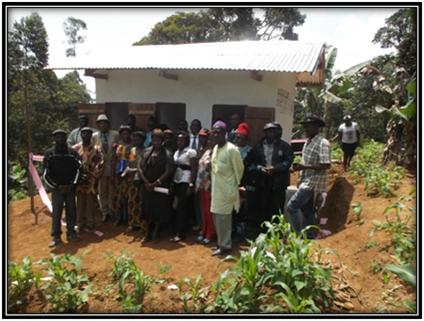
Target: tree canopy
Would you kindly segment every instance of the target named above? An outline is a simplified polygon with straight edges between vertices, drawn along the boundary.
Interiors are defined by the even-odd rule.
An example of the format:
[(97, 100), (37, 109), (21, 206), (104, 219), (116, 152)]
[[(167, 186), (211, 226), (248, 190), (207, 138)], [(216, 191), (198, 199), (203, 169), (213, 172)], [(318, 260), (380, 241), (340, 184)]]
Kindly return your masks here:
[(64, 31), (67, 38), (67, 42), (71, 47), (66, 49), (66, 56), (69, 57), (69, 56), (76, 57), (76, 44), (85, 42), (85, 36), (81, 35), (81, 31), (87, 29), (87, 25), (83, 20), (72, 17), (68, 17), (66, 21), (63, 24)]
[(397, 58), (397, 64), (402, 67), (412, 76), (416, 71), (417, 45), (417, 10), (414, 8), (404, 8), (406, 9), (401, 9), (387, 19), (386, 20), (386, 25), (378, 30), (372, 42), (381, 44), (381, 48), (389, 48), (393, 47), (397, 49), (398, 53)]
[(207, 42), (243, 40), (269, 40), (275, 38), (293, 40), (297, 40), (298, 36), (294, 31), (294, 27), (299, 26), (303, 24), (306, 16), (301, 14), (298, 8), (211, 8), (210, 9), (187, 13), (183, 12), (179, 12), (156, 24), (147, 36), (134, 43), (134, 45), (163, 44), (173, 44)]
[(27, 138), (25, 134), (26, 126), (25, 112), (29, 111), (30, 126), (32, 127), (33, 153), (41, 153), (52, 144), (51, 132), (55, 129), (60, 127), (66, 130), (71, 129), (71, 124), (77, 117), (76, 105), (83, 102), (87, 102), (91, 99), (84, 85), (80, 84), (75, 72), (68, 73), (63, 79), (58, 79), (52, 70), (44, 69), (48, 64), (48, 50), (47, 33), (41, 18), (36, 12), (24, 18), (14, 23), (8, 34), (8, 70), (7, 87), (8, 91), (7, 110), (8, 140), (8, 159), (22, 164), (26, 163)]

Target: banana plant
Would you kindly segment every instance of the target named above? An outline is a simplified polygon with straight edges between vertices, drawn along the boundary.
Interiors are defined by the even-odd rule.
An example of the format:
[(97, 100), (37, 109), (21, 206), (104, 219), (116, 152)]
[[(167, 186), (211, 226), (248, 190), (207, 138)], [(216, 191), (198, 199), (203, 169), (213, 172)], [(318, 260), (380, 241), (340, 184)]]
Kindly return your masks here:
[[(379, 70), (375, 68), (371, 72), (361, 72), (366, 76), (370, 76), (374, 77), (373, 87), (374, 91), (384, 91), (392, 96), (392, 102), (391, 106), (383, 106), (379, 105), (375, 106), (375, 110), (379, 113), (389, 113), (391, 118), (387, 126), (387, 139), (384, 156), (384, 164), (394, 161), (399, 165), (404, 165), (407, 167), (413, 167), (416, 162), (416, 117), (417, 113), (416, 96), (416, 75), (410, 76), (403, 67), (397, 67), (393, 73), (393, 78), (396, 79), (396, 85), (390, 87), (387, 83)], [(402, 152), (402, 145), (406, 146)]]

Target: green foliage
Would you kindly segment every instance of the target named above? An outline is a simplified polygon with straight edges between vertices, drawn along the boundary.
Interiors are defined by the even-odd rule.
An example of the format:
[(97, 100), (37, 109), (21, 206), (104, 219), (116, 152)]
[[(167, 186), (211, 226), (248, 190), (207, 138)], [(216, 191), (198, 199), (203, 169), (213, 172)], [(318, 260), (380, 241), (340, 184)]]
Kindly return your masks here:
[(406, 265), (397, 265), (389, 264), (385, 266), (386, 270), (387, 270), (395, 274), (404, 281), (409, 284), (415, 288), (416, 286), (416, 271), (412, 266)]
[(339, 145), (337, 144), (332, 144), (332, 147), (331, 156), (333, 160), (340, 160), (340, 162), (343, 158), (343, 151)]
[[(149, 35), (134, 43), (134, 45), (161, 44), (171, 44), (228, 41), (254, 39), (261, 39), (268, 40), (275, 38), (297, 40), (298, 35), (293, 31), (294, 27), (302, 25), (305, 19), (305, 15), (302, 15), (297, 8), (228, 8), (212, 8), (194, 13), (189, 13), (179, 12), (156, 24), (150, 32)], [(261, 15), (254, 14), (256, 11), (260, 11)]]
[(52, 279), (43, 284), (42, 287), (45, 297), (51, 306), (54, 312), (61, 312), (59, 313), (75, 311), (77, 307), (87, 302), (91, 287), (88, 276), (83, 272), (82, 263), (80, 259), (74, 256), (68, 255), (52, 255), (48, 258), (40, 260), (41, 265), (45, 267), (43, 272)]
[(8, 34), (8, 50), (7, 109), (8, 135), (7, 139), (8, 157), (13, 164), (18, 163), (25, 168), (27, 161), (27, 147), (26, 118), (28, 117), (30, 126), (32, 130), (32, 153), (41, 154), (54, 143), (50, 132), (60, 127), (69, 131), (72, 127), (71, 123), (77, 119), (76, 105), (80, 103), (88, 102), (90, 98), (85, 86), (81, 84), (76, 72), (69, 73), (63, 79), (58, 79), (52, 70), (43, 69), (48, 65), (48, 51), (47, 34), (41, 18), (36, 12), (14, 23)]
[(133, 313), (137, 313), (142, 311), (142, 305), (146, 293), (150, 291), (151, 285), (153, 282), (152, 278), (144, 274), (144, 272), (137, 267), (133, 259), (122, 251), (120, 256), (117, 257), (109, 256), (113, 261), (112, 272), (113, 277), (118, 283), (119, 296), (124, 312)]
[[(405, 206), (399, 201), (394, 204), (387, 207), (384, 212), (385, 218), (385, 222), (373, 222), (377, 230), (383, 230), (388, 232), (391, 236), (396, 258), (402, 264), (414, 264), (416, 260), (416, 236), (415, 231), (409, 223), (410, 216), (402, 213)], [(395, 214), (393, 219), (392, 211)]]
[(357, 148), (357, 154), (351, 164), (350, 171), (355, 175), (364, 178), (365, 188), (369, 196), (375, 196), (380, 195), (386, 197), (390, 197), (395, 196), (395, 190), (399, 187), (401, 179), (405, 176), (405, 171), (402, 167), (396, 166), (392, 163), (385, 167), (381, 165), (383, 154), (383, 145), (374, 141), (369, 141), (364, 144), (363, 147)]
[(310, 312), (320, 312), (321, 308), (329, 307), (333, 297), (333, 293), (330, 282), (331, 278), (331, 270), (323, 266), (319, 260), (313, 260), (310, 253), (311, 243), (306, 237), (298, 235), (290, 229), (289, 224), (284, 221), (284, 216), (274, 216), (272, 222), (264, 222), (268, 230), (266, 234), (260, 234), (255, 241), (251, 241), (249, 250), (240, 252), (240, 258), (228, 257), (236, 261), (235, 266), (220, 275), (219, 281), (213, 286), (217, 294), (213, 304), (209, 305), (205, 312), (234, 313), (279, 312), (305, 313)]
[(13, 200), (11, 201), (22, 199), (27, 196), (27, 178), (26, 169), (18, 163), (13, 163), (8, 160), (8, 175), (7, 179), (8, 185), (8, 201)]
[(375, 247), (379, 245), (379, 243), (375, 241), (369, 241), (365, 244), (365, 248), (368, 249), (370, 249)]
[(158, 269), (160, 274), (165, 274), (169, 272), (172, 268), (172, 265), (168, 264), (164, 264), (160, 263), (158, 265)]
[(416, 72), (417, 48), (417, 8), (405, 8), (398, 11), (387, 19), (386, 20), (386, 25), (378, 30), (373, 40), (374, 43), (380, 43), (383, 48), (389, 48), (393, 47), (397, 49), (398, 53), (397, 59), (397, 64), (406, 69), (411, 76)]
[(68, 17), (66, 21), (64, 22), (63, 26), (65, 34), (68, 37), (67, 42), (71, 47), (66, 50), (66, 56), (69, 57), (69, 56), (76, 57), (76, 44), (85, 42), (85, 37), (80, 34), (81, 30), (86, 30), (87, 26), (84, 21), (73, 17)]
[[(183, 309), (185, 313), (203, 313), (206, 307), (206, 299), (209, 293), (209, 287), (205, 287), (201, 288), (202, 277), (199, 275), (194, 279), (187, 278), (182, 279), (179, 283), (179, 289), (183, 303)], [(188, 291), (183, 289), (188, 288)]]
[(355, 216), (357, 220), (360, 220), (362, 212), (362, 203), (360, 202), (355, 202), (357, 203), (352, 203), (352, 205), (351, 205)]
[(382, 270), (382, 266), (380, 262), (373, 260), (371, 263), (370, 267), (372, 272), (375, 274), (381, 272)]
[(40, 277), (40, 273), (34, 273), (32, 265), (32, 261), (30, 257), (25, 257), (22, 262), (23, 263), (8, 262), (8, 277), (7, 281), (8, 301), (8, 310), (13, 310), (17, 308), (26, 302), (26, 296), (33, 283), (37, 288), (39, 281)]

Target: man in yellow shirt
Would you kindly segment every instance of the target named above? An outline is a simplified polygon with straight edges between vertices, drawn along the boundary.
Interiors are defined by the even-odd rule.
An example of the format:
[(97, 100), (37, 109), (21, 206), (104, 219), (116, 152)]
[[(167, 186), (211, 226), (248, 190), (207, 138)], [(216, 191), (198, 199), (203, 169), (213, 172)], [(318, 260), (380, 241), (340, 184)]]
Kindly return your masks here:
[(227, 141), (226, 136), (226, 127), (225, 123), (221, 121), (217, 121), (213, 126), (212, 132), (212, 136), (215, 141), (216, 145), (213, 150), (211, 164), (211, 174), (212, 178), (211, 193), (212, 197), (211, 202), (211, 211), (217, 235), (217, 246), (214, 250), (212, 256), (223, 255), (231, 251), (232, 214), (233, 210), (238, 211), (240, 206), (239, 193), (239, 185), (244, 171), (244, 167), (238, 147)]

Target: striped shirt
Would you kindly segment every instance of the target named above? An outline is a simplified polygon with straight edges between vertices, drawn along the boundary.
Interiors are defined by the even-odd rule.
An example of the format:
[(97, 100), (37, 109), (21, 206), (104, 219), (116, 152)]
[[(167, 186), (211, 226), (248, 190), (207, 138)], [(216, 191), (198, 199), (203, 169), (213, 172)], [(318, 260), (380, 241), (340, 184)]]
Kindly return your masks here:
[[(330, 144), (327, 139), (325, 139), (318, 134), (311, 139), (308, 139), (306, 143), (304, 144), (302, 152), (302, 164), (306, 165), (331, 164), (331, 151)], [(327, 171), (325, 170), (305, 169), (300, 172), (299, 188), (312, 189), (317, 193), (321, 193), (326, 191), (327, 185)]]

